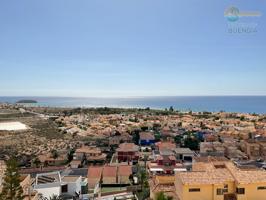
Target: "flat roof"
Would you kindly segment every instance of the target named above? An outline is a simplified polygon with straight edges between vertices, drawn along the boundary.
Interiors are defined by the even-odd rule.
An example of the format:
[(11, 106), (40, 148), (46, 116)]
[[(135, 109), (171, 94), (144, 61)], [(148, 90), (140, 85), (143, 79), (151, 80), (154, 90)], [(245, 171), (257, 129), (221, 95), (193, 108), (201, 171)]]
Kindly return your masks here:
[(176, 148), (175, 151), (177, 154), (194, 154), (194, 152), (188, 148)]

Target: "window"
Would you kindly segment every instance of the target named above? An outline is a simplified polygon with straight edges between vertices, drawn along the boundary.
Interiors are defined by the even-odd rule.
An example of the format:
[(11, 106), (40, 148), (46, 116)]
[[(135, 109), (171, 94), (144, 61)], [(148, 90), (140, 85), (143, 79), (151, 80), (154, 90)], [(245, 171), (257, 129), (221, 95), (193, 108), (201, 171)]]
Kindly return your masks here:
[(258, 189), (256, 190), (266, 190), (266, 186), (260, 186), (256, 188)]
[(223, 195), (224, 191), (224, 189), (218, 188), (217, 191), (217, 195)]
[(223, 164), (219, 165), (215, 165), (213, 166), (217, 169), (223, 169), (227, 167)]
[(223, 193), (224, 191), (224, 193), (228, 193), (228, 184), (225, 184), (224, 187)]
[(245, 188), (237, 188), (236, 190), (237, 194), (245, 194)]
[(190, 187), (189, 192), (200, 192), (200, 188), (191, 188)]
[(62, 185), (61, 189), (62, 193), (67, 193), (68, 191), (68, 185)]

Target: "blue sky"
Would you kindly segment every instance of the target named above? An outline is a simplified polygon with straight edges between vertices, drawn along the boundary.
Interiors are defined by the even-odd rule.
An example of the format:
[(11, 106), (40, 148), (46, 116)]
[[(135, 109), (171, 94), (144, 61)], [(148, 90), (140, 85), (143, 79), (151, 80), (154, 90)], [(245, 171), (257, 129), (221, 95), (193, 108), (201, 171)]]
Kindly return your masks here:
[[(265, 17), (266, 9), (266, 0), (243, 1), (243, 0), (128, 0), (48, 0), (43, 1), (33, 0), (0, 0), (0, 96), (108, 96), (164, 96), (187, 95), (266, 95), (266, 21)], [(263, 15), (259, 17), (247, 17), (234, 22), (246, 26), (257, 24), (257, 33), (228, 33), (228, 27), (230, 23), (224, 18), (224, 10), (233, 5), (244, 11), (260, 11)]]

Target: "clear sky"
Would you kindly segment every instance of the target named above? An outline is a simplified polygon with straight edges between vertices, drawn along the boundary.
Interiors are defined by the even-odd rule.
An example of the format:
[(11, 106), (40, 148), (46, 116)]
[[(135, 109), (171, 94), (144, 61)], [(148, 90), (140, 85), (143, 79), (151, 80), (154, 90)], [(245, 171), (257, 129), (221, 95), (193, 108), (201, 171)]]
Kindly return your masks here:
[[(266, 0), (98, 0), (0, 0), (0, 96), (164, 96), (187, 95), (266, 95)], [(241, 11), (260, 11), (263, 16), (242, 18), (235, 22), (234, 26), (256, 27), (257, 33), (228, 33), (230, 23), (224, 16), (225, 9), (233, 5)]]

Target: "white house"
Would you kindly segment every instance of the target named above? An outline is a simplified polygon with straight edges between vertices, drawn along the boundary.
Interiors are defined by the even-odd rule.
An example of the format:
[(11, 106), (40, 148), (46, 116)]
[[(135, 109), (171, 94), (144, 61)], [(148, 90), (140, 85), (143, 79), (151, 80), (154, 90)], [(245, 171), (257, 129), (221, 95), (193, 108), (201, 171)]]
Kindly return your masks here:
[(61, 176), (60, 172), (50, 172), (52, 173), (47, 173), (37, 174), (35, 183), (34, 188), (37, 192), (43, 196), (43, 197), (48, 199), (54, 195), (59, 196), (63, 196), (78, 197), (81, 193), (82, 177), (80, 176), (67, 176), (61, 177)]

